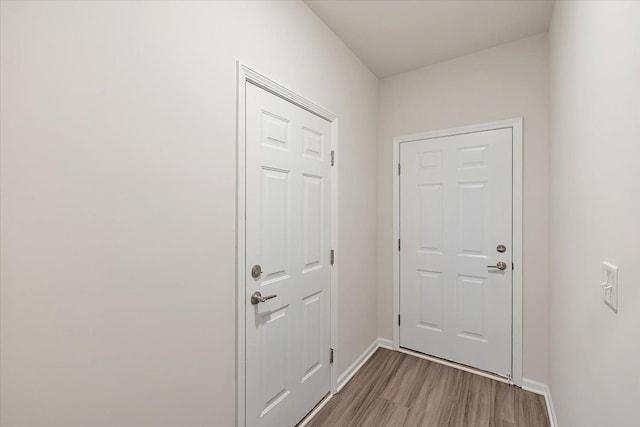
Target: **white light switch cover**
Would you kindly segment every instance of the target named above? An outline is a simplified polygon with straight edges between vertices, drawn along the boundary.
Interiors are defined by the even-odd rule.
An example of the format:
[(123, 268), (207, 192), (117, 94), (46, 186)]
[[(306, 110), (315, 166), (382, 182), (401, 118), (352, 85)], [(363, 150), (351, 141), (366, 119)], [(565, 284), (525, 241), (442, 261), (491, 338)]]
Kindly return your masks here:
[(618, 267), (615, 266), (607, 262), (602, 262), (602, 283), (603, 299), (607, 305), (617, 312), (618, 306), (617, 307), (618, 293)]

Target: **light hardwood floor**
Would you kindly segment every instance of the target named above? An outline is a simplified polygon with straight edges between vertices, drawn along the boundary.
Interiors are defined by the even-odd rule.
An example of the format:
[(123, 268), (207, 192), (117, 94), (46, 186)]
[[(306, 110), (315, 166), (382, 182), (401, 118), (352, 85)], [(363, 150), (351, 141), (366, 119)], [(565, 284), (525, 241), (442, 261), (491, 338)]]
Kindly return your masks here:
[(545, 427), (549, 425), (545, 401), (543, 397), (513, 386), (409, 355), (379, 348), (376, 352), (340, 393), (334, 396), (309, 423), (308, 427), (374, 426), (485, 427)]

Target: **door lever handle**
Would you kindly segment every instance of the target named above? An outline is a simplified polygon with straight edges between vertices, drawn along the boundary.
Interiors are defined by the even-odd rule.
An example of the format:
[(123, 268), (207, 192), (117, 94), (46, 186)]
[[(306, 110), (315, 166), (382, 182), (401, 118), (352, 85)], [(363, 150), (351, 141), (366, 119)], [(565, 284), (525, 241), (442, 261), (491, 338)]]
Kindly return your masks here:
[(277, 295), (275, 294), (267, 296), (262, 296), (261, 292), (257, 291), (251, 295), (251, 300), (250, 300), (252, 305), (257, 305), (258, 303), (265, 302), (270, 299), (277, 297)]
[(488, 268), (496, 268), (500, 270), (504, 270), (507, 268), (507, 264), (506, 263), (501, 261), (502, 262), (497, 262), (497, 264), (495, 265), (490, 265), (486, 267)]

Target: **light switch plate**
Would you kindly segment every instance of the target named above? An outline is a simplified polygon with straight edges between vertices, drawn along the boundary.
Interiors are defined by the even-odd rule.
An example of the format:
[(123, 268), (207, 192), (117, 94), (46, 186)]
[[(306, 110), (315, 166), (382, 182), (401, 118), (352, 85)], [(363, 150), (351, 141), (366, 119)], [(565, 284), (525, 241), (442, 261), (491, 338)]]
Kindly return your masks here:
[(602, 284), (603, 298), (604, 302), (617, 312), (618, 306), (618, 267), (615, 266), (607, 262), (602, 262)]

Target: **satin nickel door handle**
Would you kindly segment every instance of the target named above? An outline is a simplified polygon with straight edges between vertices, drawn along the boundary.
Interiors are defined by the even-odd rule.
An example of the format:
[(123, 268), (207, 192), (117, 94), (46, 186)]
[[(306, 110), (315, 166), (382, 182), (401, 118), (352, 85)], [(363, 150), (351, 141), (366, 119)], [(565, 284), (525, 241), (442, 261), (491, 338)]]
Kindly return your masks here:
[(265, 302), (270, 299), (277, 297), (277, 295), (275, 294), (267, 296), (262, 296), (261, 292), (257, 291), (251, 295), (251, 304), (253, 305), (257, 305), (258, 303)]
[(507, 268), (507, 264), (506, 263), (501, 261), (502, 262), (499, 262), (495, 265), (490, 265), (486, 267), (488, 268), (496, 268), (500, 270), (504, 270)]

